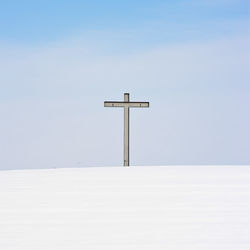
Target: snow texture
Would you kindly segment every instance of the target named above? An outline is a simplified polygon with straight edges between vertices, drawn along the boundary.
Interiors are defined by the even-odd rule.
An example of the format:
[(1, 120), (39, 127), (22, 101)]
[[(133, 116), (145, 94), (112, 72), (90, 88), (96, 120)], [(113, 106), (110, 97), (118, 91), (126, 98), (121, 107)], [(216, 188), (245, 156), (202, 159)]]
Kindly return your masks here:
[(250, 250), (250, 166), (177, 166), (151, 167), (113, 167), (70, 169), (0, 171), (0, 250), (56, 250), (60, 249), (79, 250), (92, 250), (101, 249), (110, 250), (139, 249), (166, 250), (224, 250)]

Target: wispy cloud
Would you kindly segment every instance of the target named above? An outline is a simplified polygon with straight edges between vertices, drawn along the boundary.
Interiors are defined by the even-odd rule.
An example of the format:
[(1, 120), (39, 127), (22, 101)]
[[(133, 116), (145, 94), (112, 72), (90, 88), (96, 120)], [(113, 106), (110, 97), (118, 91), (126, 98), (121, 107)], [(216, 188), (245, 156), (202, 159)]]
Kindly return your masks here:
[(249, 70), (249, 37), (243, 36), (230, 39), (160, 46), (156, 48), (146, 48), (128, 53), (108, 53), (103, 46), (81, 46), (75, 42), (45, 48), (27, 49), (15, 48), (15, 53), (11, 50), (5, 50), (0, 60), (1, 70), (0, 76), (1, 88), (0, 112), (2, 121), (0, 125), (0, 148), (1, 152), (0, 163), (1, 168), (24, 168), (77, 166), (110, 165), (119, 165), (122, 158), (122, 110), (105, 110), (102, 103), (106, 99), (120, 99), (125, 91), (131, 92), (131, 99), (151, 101), (151, 108), (146, 111), (132, 110), (132, 163), (137, 164), (238, 164), (249, 163), (250, 120), (248, 115), (250, 105)]

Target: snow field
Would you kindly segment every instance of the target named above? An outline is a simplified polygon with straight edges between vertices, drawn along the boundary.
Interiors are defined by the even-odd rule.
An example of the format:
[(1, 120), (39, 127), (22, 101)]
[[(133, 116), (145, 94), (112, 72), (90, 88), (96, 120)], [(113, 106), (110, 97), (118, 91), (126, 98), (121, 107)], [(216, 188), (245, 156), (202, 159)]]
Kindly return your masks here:
[(80, 250), (94, 250), (98, 249), (119, 250), (127, 249), (178, 250), (188, 249), (193, 250), (225, 250), (250, 250), (250, 166), (153, 166), (151, 167), (114, 167), (70, 169), (33, 170), (11, 171), (0, 171), (0, 249), (7, 250), (57, 250), (61, 249)]

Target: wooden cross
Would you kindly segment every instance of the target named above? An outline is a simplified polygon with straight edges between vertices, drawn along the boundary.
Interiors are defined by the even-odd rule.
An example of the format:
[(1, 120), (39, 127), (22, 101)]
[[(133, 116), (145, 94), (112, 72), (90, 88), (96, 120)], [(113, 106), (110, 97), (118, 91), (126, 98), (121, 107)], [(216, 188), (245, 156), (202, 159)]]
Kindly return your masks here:
[(124, 108), (124, 166), (129, 166), (129, 109), (132, 108), (148, 108), (149, 106), (149, 102), (130, 102), (129, 99), (129, 93), (124, 93), (124, 100), (123, 102), (115, 101), (105, 101), (104, 103), (104, 107), (119, 107)]

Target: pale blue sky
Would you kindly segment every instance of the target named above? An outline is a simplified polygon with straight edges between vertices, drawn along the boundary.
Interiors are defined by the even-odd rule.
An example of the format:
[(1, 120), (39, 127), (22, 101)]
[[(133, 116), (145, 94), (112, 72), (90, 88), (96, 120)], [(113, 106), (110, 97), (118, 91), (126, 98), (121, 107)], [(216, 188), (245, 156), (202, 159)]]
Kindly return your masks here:
[[(60, 0), (51, 1), (47, 0), (37, 1), (19, 1), (1, 1), (0, 12), (0, 37), (1, 41), (15, 44), (42, 44), (61, 39), (68, 39), (69, 36), (76, 36), (83, 34), (94, 32), (112, 32), (127, 33), (132, 32), (129, 39), (145, 43), (162, 43), (173, 41), (204, 39), (245, 31), (249, 28), (249, 0), (179, 0), (173, 1), (165, 0), (153, 0), (155, 1), (142, 0), (114, 1), (116, 0), (96, 1), (78, 1), (74, 0), (70, 1)], [(136, 30), (136, 34), (132, 33)]]
[(204, 164), (250, 164), (250, 111), (249, 34), (250, 25), (249, 8), (249, 0), (236, 0), (146, 1), (44, 1), (6, 1), (0, 3), (0, 139), (0, 169), (47, 168), (53, 167), (116, 166), (122, 164), (122, 109), (103, 109), (103, 100), (121, 100), (124, 92), (130, 92), (132, 100), (151, 101), (151, 107), (147, 110), (131, 110), (131, 163), (135, 165)]

